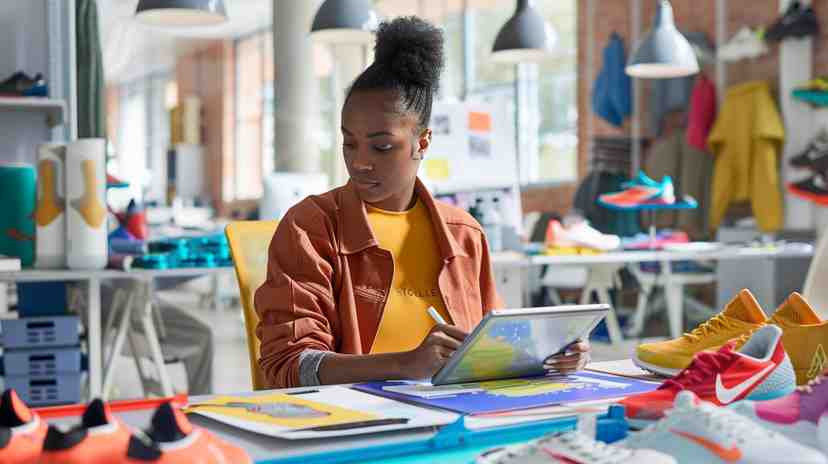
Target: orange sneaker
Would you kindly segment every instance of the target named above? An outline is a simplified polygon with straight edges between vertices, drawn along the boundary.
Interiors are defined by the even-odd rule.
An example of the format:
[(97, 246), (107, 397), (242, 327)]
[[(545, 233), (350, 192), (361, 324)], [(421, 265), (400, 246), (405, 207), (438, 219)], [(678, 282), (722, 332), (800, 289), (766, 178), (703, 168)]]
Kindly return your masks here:
[(47, 424), (35, 413), (26, 406), (13, 389), (8, 389), (2, 395), (0, 402), (0, 464), (37, 464), (41, 455), (42, 444), (47, 432)]
[(168, 403), (160, 405), (152, 419), (151, 428), (144, 437), (137, 434), (132, 437), (129, 446), (127, 464), (180, 464), (197, 462), (203, 464), (252, 464), (252, 460), (244, 450), (221, 440), (206, 430), (193, 426), (182, 412)]
[(81, 424), (64, 433), (54, 426), (50, 426), (43, 445), (43, 453), (39, 464), (78, 464), (85, 463), (118, 464), (125, 462), (131, 431), (125, 424), (111, 414), (109, 407), (99, 399), (95, 399), (87, 407), (81, 419)]

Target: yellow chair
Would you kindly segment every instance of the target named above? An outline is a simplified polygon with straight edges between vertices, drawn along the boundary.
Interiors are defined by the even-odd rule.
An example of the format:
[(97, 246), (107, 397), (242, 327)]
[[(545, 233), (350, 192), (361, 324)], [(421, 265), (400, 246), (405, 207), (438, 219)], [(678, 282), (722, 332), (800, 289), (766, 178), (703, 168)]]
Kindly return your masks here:
[(259, 341), (256, 335), (256, 327), (258, 323), (258, 318), (254, 305), (254, 293), (265, 281), (267, 269), (268, 249), (279, 221), (240, 221), (231, 223), (226, 226), (225, 230), (232, 256), (240, 290), (240, 295), (245, 321), (253, 390), (259, 390), (267, 388), (265, 382), (264, 375), (259, 366)]

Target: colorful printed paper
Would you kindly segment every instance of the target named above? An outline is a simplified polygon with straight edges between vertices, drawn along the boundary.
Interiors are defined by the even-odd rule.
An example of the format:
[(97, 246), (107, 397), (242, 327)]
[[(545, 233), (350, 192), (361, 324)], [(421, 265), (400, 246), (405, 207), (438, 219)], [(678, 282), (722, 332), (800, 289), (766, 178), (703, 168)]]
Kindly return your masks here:
[(589, 372), (581, 372), (570, 376), (552, 376), (480, 382), (440, 386), (434, 386), (426, 382), (376, 382), (360, 384), (353, 387), (359, 390), (430, 407), (435, 407), (466, 414), (480, 414), (540, 407), (577, 402), (620, 398), (657, 389), (658, 383), (649, 382), (612, 375)]
[(187, 408), (185, 412), (196, 412), (201, 413), (208, 412), (244, 420), (254, 423), (271, 425), (289, 428), (303, 428), (363, 421), (377, 419), (376, 415), (343, 408), (329, 404), (311, 401), (299, 397), (282, 394), (270, 394), (269, 395), (242, 397), (220, 396)]

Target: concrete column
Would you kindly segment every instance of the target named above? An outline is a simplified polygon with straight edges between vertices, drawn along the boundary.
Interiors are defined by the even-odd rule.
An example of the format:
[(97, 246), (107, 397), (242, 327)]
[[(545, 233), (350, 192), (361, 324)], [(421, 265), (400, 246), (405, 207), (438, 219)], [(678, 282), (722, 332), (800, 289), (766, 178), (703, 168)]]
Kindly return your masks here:
[(334, 84), (335, 88), (334, 97), (335, 106), (334, 117), (334, 126), (335, 139), (331, 185), (336, 186), (343, 185), (348, 178), (341, 150), (343, 139), (341, 131), (341, 112), (347, 90), (356, 78), (367, 66), (367, 59), (364, 45), (339, 44), (333, 45), (334, 67)]
[(273, 0), (272, 8), (273, 20), (273, 39), (275, 83), (274, 123), (275, 137), (275, 166), (277, 171), (290, 172), (317, 172), (321, 171), (319, 147), (316, 142), (320, 116), (317, 82), (313, 70), (313, 53), (311, 39), (309, 33), (311, 23), (319, 5), (320, 1)]

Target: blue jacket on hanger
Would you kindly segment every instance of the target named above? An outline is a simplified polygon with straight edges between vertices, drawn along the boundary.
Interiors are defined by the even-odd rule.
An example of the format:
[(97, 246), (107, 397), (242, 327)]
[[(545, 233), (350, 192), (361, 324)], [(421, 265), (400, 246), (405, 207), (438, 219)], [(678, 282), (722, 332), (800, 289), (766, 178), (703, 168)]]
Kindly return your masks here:
[(625, 73), (626, 59), (624, 40), (614, 31), (603, 53), (603, 66), (594, 84), (592, 98), (592, 104), (593, 110), (598, 116), (612, 124), (620, 127), (623, 123), (624, 119), (632, 113), (632, 99), (631, 78)]

